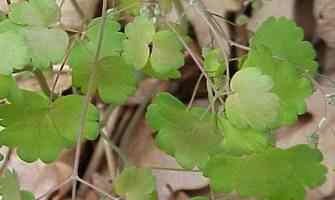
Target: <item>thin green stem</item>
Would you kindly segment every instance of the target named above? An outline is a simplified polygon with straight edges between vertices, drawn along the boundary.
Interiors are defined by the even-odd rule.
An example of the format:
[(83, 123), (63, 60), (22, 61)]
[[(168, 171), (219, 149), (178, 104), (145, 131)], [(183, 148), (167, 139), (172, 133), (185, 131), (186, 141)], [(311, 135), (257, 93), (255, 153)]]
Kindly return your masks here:
[(124, 165), (127, 166), (130, 164), (129, 160), (127, 158), (126, 154), (123, 152), (122, 151), (107, 135), (102, 131), (101, 136), (104, 140), (105, 141), (109, 144), (113, 151), (115, 151), (117, 154), (121, 159)]
[(91, 67), (91, 72), (88, 83), (88, 87), (86, 96), (85, 96), (83, 108), (82, 112), (80, 116), (80, 126), (79, 130), (77, 134), (77, 141), (75, 155), (74, 166), (73, 171), (73, 175), (76, 179), (73, 181), (72, 190), (72, 200), (76, 200), (77, 186), (78, 173), (80, 157), (81, 149), (81, 139), (85, 129), (87, 115), (91, 97), (93, 90), (94, 81), (96, 78), (97, 70), (96, 66), (99, 58), (102, 45), (103, 36), (104, 36), (107, 13), (107, 0), (103, 0), (102, 13), (102, 21), (98, 36), (98, 40), (97, 49), (95, 56), (93, 65)]

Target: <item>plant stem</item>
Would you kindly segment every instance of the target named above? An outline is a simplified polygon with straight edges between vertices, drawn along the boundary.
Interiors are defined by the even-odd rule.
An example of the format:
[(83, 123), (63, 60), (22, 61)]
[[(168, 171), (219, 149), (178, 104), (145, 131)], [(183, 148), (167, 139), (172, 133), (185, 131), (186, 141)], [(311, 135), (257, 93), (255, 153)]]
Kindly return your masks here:
[(69, 183), (73, 180), (73, 179), (72, 175), (71, 177), (67, 178), (65, 181), (54, 187), (45, 193), (36, 198), (38, 200), (40, 200), (50, 195), (58, 190), (64, 186)]
[(120, 198), (117, 198), (112, 196), (106, 192), (97, 187), (92, 184), (91, 184), (88, 182), (78, 177), (77, 178), (76, 180), (80, 182), (85, 185), (86, 185), (91, 188), (105, 197), (106, 197), (112, 200), (120, 200)]
[(121, 159), (124, 165), (128, 165), (129, 164), (129, 160), (127, 158), (126, 154), (122, 152), (122, 151), (108, 136), (103, 132), (102, 131), (101, 136), (104, 140), (104, 141), (108, 143), (112, 149), (116, 152)]
[(99, 58), (102, 45), (103, 36), (104, 36), (107, 13), (107, 0), (103, 0), (102, 13), (102, 21), (101, 26), (99, 31), (97, 49), (93, 65), (91, 67), (91, 73), (89, 78), (88, 85), (87, 93), (84, 100), (83, 110), (80, 116), (80, 126), (79, 130), (77, 134), (77, 142), (76, 147), (74, 164), (73, 173), (73, 177), (75, 177), (75, 180), (73, 180), (72, 191), (72, 200), (76, 200), (77, 186), (78, 173), (80, 157), (81, 149), (81, 139), (84, 132), (86, 121), (88, 109), (90, 102), (91, 96), (93, 92), (93, 87), (97, 72), (96, 66)]

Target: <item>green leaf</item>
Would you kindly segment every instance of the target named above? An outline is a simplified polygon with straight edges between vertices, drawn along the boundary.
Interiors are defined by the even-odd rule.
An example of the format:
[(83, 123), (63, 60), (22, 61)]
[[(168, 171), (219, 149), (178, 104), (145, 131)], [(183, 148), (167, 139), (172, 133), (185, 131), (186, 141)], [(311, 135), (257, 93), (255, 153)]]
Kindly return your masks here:
[[(122, 33), (118, 32), (120, 28), (120, 24), (108, 18), (106, 23), (102, 46), (99, 59), (96, 67), (97, 72), (94, 86), (98, 91), (103, 101), (116, 104), (121, 104), (125, 102), (129, 96), (135, 92), (136, 86), (136, 77), (135, 70), (132, 66), (125, 63), (124, 59), (120, 55), (123, 48), (123, 42), (126, 36)], [(95, 57), (98, 41), (98, 35), (101, 24), (101, 18), (94, 20), (89, 26), (86, 40), (78, 40), (71, 52), (69, 59), (69, 63), (73, 70), (73, 85), (80, 88), (85, 92), (87, 91), (88, 82), (92, 67), (94, 65)]]
[(128, 38), (129, 39), (124, 41), (124, 53), (123, 55), (128, 64), (131, 64), (135, 66), (135, 68), (139, 69), (143, 68), (146, 64), (148, 60), (150, 53), (149, 45), (152, 41), (155, 33), (155, 28), (153, 23), (147, 18), (143, 16), (139, 16), (135, 18), (134, 22), (128, 24), (125, 31)]
[[(209, 155), (219, 149), (222, 138), (222, 136), (219, 132), (219, 130), (216, 126), (215, 116), (211, 113), (207, 113), (206, 109), (200, 108), (193, 108), (188, 111), (184, 104), (168, 93), (160, 93), (149, 107), (146, 116), (150, 126), (159, 131), (156, 137), (156, 142), (162, 150), (175, 157), (178, 163), (184, 168), (191, 169), (196, 166), (201, 167), (205, 165), (209, 158)], [(193, 140), (190, 142), (190, 137)]]
[(233, 125), (226, 119), (222, 118), (220, 124), (222, 131), (224, 135), (224, 139), (221, 145), (224, 152), (230, 155), (239, 156), (254, 153), (262, 152), (271, 146), (270, 138), (269, 134), (255, 130), (251, 128), (238, 128)]
[(8, 75), (12, 73), (14, 68), (15, 69), (23, 69), (25, 65), (29, 63), (29, 51), (25, 43), (25, 41), (23, 37), (13, 32), (6, 32), (0, 34), (0, 53), (1, 57), (0, 62), (0, 74), (3, 74)]
[(152, 69), (151, 65), (149, 61), (146, 66), (143, 68), (143, 72), (147, 75), (151, 77), (153, 77), (162, 80), (174, 79), (178, 79), (182, 76), (181, 75), (180, 71), (173, 69), (172, 70), (165, 73), (159, 73), (153, 70), (153, 67)]
[(60, 63), (63, 59), (69, 42), (69, 39), (67, 33), (60, 29), (50, 29), (39, 27), (35, 27), (31, 28), (26, 28), (22, 31), (25, 38), (26, 45), (29, 47), (29, 51), (32, 59), (33, 66), (40, 69), (47, 68), (52, 64)]
[(32, 193), (25, 191), (20, 191), (17, 175), (15, 172), (15, 171), (6, 170), (2, 176), (0, 178), (0, 195), (2, 198), (2, 200), (35, 200), (35, 199)]
[(220, 54), (220, 49), (212, 49), (205, 53), (204, 58), (204, 69), (210, 77), (217, 77), (223, 74), (226, 68), (225, 69), (225, 64), (223, 59)]
[(276, 127), (278, 123), (279, 105), (280, 107), (278, 96), (271, 91), (273, 87), (273, 82), (270, 76), (262, 74), (260, 70), (256, 68), (247, 68), (241, 70), (235, 74), (231, 81), (231, 87), (233, 94), (229, 95), (226, 101), (225, 107), (227, 116), (229, 120), (236, 126), (240, 128), (245, 128), (250, 127), (259, 131), (270, 129)]
[(153, 45), (152, 54), (150, 60), (152, 68), (152, 69), (158, 73), (163, 74), (167, 74), (165, 73), (170, 72), (173, 70), (175, 71), (184, 65), (184, 56), (182, 52), (181, 51), (183, 48), (182, 44), (179, 41), (175, 33), (174, 33), (170, 31), (158, 31), (154, 37), (153, 41)]
[(22, 97), (21, 91), (17, 87), (15, 79), (11, 76), (7, 75), (1, 75), (0, 73), (0, 99), (6, 99), (11, 102), (20, 101)]
[[(119, 31), (121, 28), (120, 24), (113, 19), (112, 17), (108, 17), (104, 28), (104, 32), (102, 40), (102, 44), (100, 54), (100, 58), (106, 57), (107, 56), (111, 56), (120, 55), (120, 54), (123, 49), (123, 42), (125, 39), (125, 34)], [(99, 37), (100, 27), (101, 29), (102, 17), (94, 19), (89, 25), (89, 28), (87, 32), (87, 36), (88, 40), (86, 40), (86, 43), (87, 47), (91, 52), (92, 56), (94, 56), (96, 52), (99, 41)]]
[(59, 9), (56, 3), (56, 1), (52, 0), (30, 0), (29, 2), (25, 1), (18, 3), (11, 4), (10, 8), (9, 19), (15, 23), (18, 24), (22, 25), (39, 26), (48, 26), (57, 23), (59, 19), (60, 13)]
[[(110, 56), (102, 59), (98, 62), (96, 67), (97, 72), (94, 84), (100, 95), (103, 101), (116, 104), (121, 104), (127, 101), (128, 97), (134, 93), (136, 89), (136, 76), (134, 68), (130, 65), (126, 64), (121, 56)], [(79, 42), (72, 52), (70, 58), (70, 64), (73, 69), (73, 82), (74, 86), (79, 87), (85, 92), (87, 92), (89, 77), (91, 74), (91, 68), (94, 62), (93, 52), (88, 51), (87, 47), (81, 42)]]
[[(17, 152), (20, 158), (25, 161), (30, 162), (40, 159), (45, 162), (50, 162), (56, 159), (58, 155), (64, 146), (75, 143), (80, 124), (80, 113), (82, 112), (83, 104), (83, 97), (71, 95), (58, 98), (55, 102), (50, 103), (48, 99), (35, 93), (28, 91), (23, 91), (24, 102), (15, 104), (6, 104), (0, 106), (0, 114), (1, 118), (0, 125), (6, 128), (0, 132), (0, 144), (13, 148), (18, 148)], [(90, 105), (87, 117), (84, 136), (88, 139), (94, 140), (97, 136), (98, 122), (98, 115), (97, 111), (93, 105)]]
[(128, 200), (147, 200), (151, 199), (155, 192), (155, 178), (152, 174), (152, 173), (149, 169), (132, 167), (126, 167), (122, 172), (116, 179), (113, 184), (113, 187), (116, 193), (122, 197)]
[(270, 149), (261, 153), (240, 157), (236, 157), (224, 154), (224, 153), (213, 156), (204, 171), (204, 175), (210, 178), (211, 184), (215, 192), (222, 192), (229, 193), (235, 191), (239, 193), (243, 197), (254, 197), (258, 200), (303, 200), (305, 196), (305, 187), (313, 188), (322, 184), (326, 178), (326, 168), (320, 163), (322, 160), (322, 154), (316, 149), (311, 148), (307, 145), (298, 145), (286, 150), (275, 148)]
[(311, 81), (305, 77), (301, 76), (298, 71), (293, 65), (286, 61), (275, 58), (271, 53), (270, 50), (265, 47), (259, 47), (250, 51), (247, 59), (243, 65), (244, 68), (251, 67), (256, 67), (260, 69), (263, 73), (271, 77), (274, 83), (272, 91), (280, 98), (279, 120), (281, 125), (288, 125), (293, 123), (297, 121), (297, 116), (306, 112), (306, 108), (305, 99), (313, 94), (313, 87)]
[(313, 75), (316, 73), (318, 66), (315, 60), (316, 55), (314, 50), (312, 46), (309, 42), (303, 40), (304, 36), (303, 29), (299, 27), (292, 21), (283, 17), (277, 19), (273, 17), (270, 17), (258, 28), (254, 36), (251, 41), (251, 47), (254, 48), (260, 46), (265, 46), (271, 50), (273, 55), (274, 56), (287, 61), (297, 68), (302, 75), (305, 71)]

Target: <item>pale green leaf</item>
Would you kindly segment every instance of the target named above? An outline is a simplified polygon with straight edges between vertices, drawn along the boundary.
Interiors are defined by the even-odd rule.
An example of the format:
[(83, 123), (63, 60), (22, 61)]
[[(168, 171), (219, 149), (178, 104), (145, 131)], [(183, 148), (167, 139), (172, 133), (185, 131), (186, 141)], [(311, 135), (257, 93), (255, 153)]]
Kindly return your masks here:
[(25, 38), (26, 45), (28, 46), (32, 61), (33, 66), (40, 69), (47, 68), (52, 64), (61, 63), (64, 58), (65, 54), (69, 41), (67, 33), (60, 29), (50, 29), (39, 27), (33, 28), (27, 28), (22, 31)]
[[(105, 24), (103, 36), (101, 46), (100, 55), (99, 59), (107, 56), (111, 56), (120, 55), (120, 54), (123, 49), (123, 42), (125, 38), (125, 34), (119, 31), (121, 28), (120, 24), (111, 17), (106, 18), (106, 24)], [(102, 20), (102, 18), (96, 18), (89, 24), (89, 28), (87, 32), (87, 34), (88, 42), (85, 44), (90, 51), (92, 51), (92, 54), (95, 55), (98, 46), (99, 40), (99, 36)]]
[(273, 87), (273, 82), (270, 76), (263, 74), (259, 69), (255, 68), (247, 68), (241, 70), (235, 74), (231, 81), (231, 87), (233, 94), (229, 95), (226, 101), (225, 106), (226, 110), (226, 114), (229, 120), (236, 126), (240, 128), (245, 128), (249, 127), (253, 128), (257, 130), (264, 130), (273, 128), (277, 126), (278, 122), (279, 109), (280, 105), (278, 96), (271, 91)]
[(59, 19), (60, 13), (60, 12), (55, 0), (30, 0), (29, 2), (27, 1), (23, 1), (19, 3), (14, 3), (10, 5), (9, 19), (15, 23), (23, 25), (38, 26), (48, 26), (57, 23)]
[(181, 52), (183, 48), (175, 33), (174, 33), (170, 31), (158, 31), (154, 37), (153, 41), (153, 45), (152, 54), (150, 60), (152, 68), (152, 69), (158, 73), (163, 74), (167, 74), (165, 73), (172, 71), (170, 70), (175, 70), (175, 71), (184, 65), (184, 56), (182, 52)]
[[(218, 150), (223, 136), (219, 132), (219, 130), (216, 126), (216, 119), (214, 115), (210, 113), (207, 113), (206, 109), (200, 108), (193, 108), (188, 111), (185, 105), (173, 96), (167, 93), (160, 93), (149, 107), (146, 116), (150, 126), (159, 132), (156, 138), (156, 142), (162, 150), (175, 157), (178, 163), (184, 168), (191, 169), (195, 167), (202, 167), (208, 161), (210, 154)], [(190, 138), (192, 138), (192, 142), (190, 142)]]
[[(66, 145), (75, 143), (77, 134), (80, 126), (80, 116), (83, 106), (83, 97), (71, 95), (58, 98), (55, 102), (50, 103), (48, 99), (35, 93), (27, 91), (23, 91), (24, 99), (23, 103), (17, 103), (0, 105), (0, 114), (1, 118), (0, 125), (6, 128), (0, 132), (0, 144), (13, 148), (17, 148), (17, 152), (20, 158), (25, 161), (30, 162), (40, 159), (45, 162), (50, 162), (56, 159), (60, 152)], [(94, 106), (90, 104), (85, 127), (85, 138), (94, 140), (97, 136), (98, 122), (98, 113)]]
[(153, 23), (149, 18), (142, 16), (137, 16), (134, 20), (134, 21), (128, 24), (127, 25), (125, 31), (126, 34), (129, 39), (132, 39), (141, 40), (145, 43), (151, 43), (155, 34), (155, 27)]
[(306, 108), (305, 99), (313, 94), (313, 87), (311, 81), (307, 77), (301, 76), (298, 70), (291, 64), (287, 61), (275, 58), (271, 53), (269, 49), (261, 46), (253, 49), (249, 54), (247, 59), (243, 65), (244, 68), (252, 67), (256, 67), (260, 69), (263, 73), (271, 77), (273, 81), (273, 87), (272, 91), (280, 98), (279, 121), (282, 122), (278, 125), (287, 125), (296, 122), (298, 115), (302, 114), (306, 112)]
[(150, 53), (149, 45), (152, 41), (155, 33), (155, 28), (153, 23), (147, 18), (143, 16), (139, 16), (135, 18), (134, 22), (127, 24), (125, 32), (128, 38), (124, 43), (124, 51), (123, 55), (127, 63), (134, 65), (138, 69), (143, 68), (146, 64), (148, 60)]
[(115, 180), (113, 183), (113, 187), (116, 193), (122, 197), (128, 200), (150, 200), (154, 194), (155, 192), (155, 178), (152, 174), (151, 170), (143, 168), (130, 167), (126, 167), (122, 172)]
[(0, 74), (3, 74), (8, 75), (12, 73), (14, 68), (15, 69), (23, 69), (25, 65), (29, 63), (29, 50), (26, 45), (23, 37), (19, 35), (14, 32), (6, 32), (0, 34), (0, 53), (1, 57), (0, 62)]
[(321, 153), (316, 149), (311, 148), (307, 145), (298, 145), (285, 150), (276, 148), (272, 148), (263, 152), (240, 157), (231, 156), (223, 153), (213, 156), (207, 165), (204, 171), (204, 175), (210, 178), (211, 187), (217, 192), (222, 192), (229, 193), (235, 191), (242, 197), (253, 197), (259, 200), (305, 200), (305, 189), (317, 187), (325, 181), (327, 169), (321, 164), (322, 158)]
[(318, 66), (317, 62), (315, 60), (316, 54), (312, 46), (309, 42), (303, 40), (304, 36), (303, 29), (299, 27), (292, 21), (283, 17), (279, 18), (270, 17), (258, 28), (254, 36), (251, 41), (251, 47), (254, 48), (260, 46), (265, 46), (272, 51), (273, 56), (287, 61), (293, 65), (293, 67), (297, 68), (301, 74), (307, 72), (311, 74), (315, 74), (317, 70)]

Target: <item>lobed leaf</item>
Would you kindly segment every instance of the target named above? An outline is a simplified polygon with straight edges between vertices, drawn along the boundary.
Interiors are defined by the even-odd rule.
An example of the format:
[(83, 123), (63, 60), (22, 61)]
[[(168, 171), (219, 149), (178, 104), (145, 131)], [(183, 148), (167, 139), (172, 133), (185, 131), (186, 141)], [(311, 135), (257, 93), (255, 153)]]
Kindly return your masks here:
[(152, 41), (155, 33), (155, 28), (153, 23), (147, 18), (143, 16), (139, 16), (135, 18), (134, 22), (128, 24), (125, 31), (126, 35), (127, 35), (128, 39), (124, 41), (124, 51), (123, 55), (127, 63), (135, 66), (135, 68), (139, 69), (143, 68), (146, 64), (150, 55), (149, 45)]
[(46, 27), (53, 24), (57, 23), (59, 19), (60, 15), (60, 11), (56, 3), (56, 1), (52, 0), (31, 0), (28, 2), (29, 1), (25, 1), (18, 3), (14, 3), (10, 5), (9, 19), (16, 24), (34, 26), (44, 26)]
[(279, 107), (280, 105), (278, 96), (271, 91), (273, 87), (273, 82), (270, 76), (263, 74), (259, 69), (255, 68), (247, 68), (241, 70), (235, 74), (231, 81), (231, 86), (233, 94), (229, 95), (226, 101), (225, 106), (227, 118), (236, 126), (240, 128), (245, 128), (250, 127), (254, 129), (262, 131), (276, 127), (278, 124)]
[(312, 46), (309, 42), (303, 40), (304, 36), (303, 29), (299, 27), (292, 21), (283, 17), (278, 18), (270, 17), (258, 28), (256, 32), (251, 41), (251, 47), (254, 48), (261, 46), (264, 46), (271, 50), (273, 56), (277, 57), (281, 59), (285, 60), (290, 63), (298, 70), (300, 74), (304, 74), (306, 72), (312, 74), (312, 75), (316, 73), (318, 66), (315, 60), (316, 55), (314, 50)]
[(285, 150), (276, 148), (271, 148), (263, 152), (240, 157), (233, 156), (222, 153), (212, 157), (204, 170), (204, 175), (210, 178), (211, 184), (215, 192), (223, 192), (227, 193), (235, 191), (239, 193), (243, 197), (254, 197), (259, 200), (303, 200), (305, 196), (305, 187), (313, 188), (322, 184), (325, 181), (327, 169), (321, 164), (322, 157), (321, 153), (316, 149), (311, 148), (307, 145), (298, 145)]
[(116, 193), (122, 197), (128, 200), (148, 200), (152, 199), (155, 192), (155, 178), (152, 174), (152, 173), (149, 169), (132, 167), (126, 167), (122, 172), (116, 179), (113, 184), (113, 187)]
[(165, 74), (171, 72), (173, 69), (173, 71), (177, 71), (178, 69), (184, 65), (184, 56), (182, 52), (181, 51), (183, 48), (182, 44), (179, 41), (175, 33), (174, 33), (170, 31), (160, 31), (158, 32), (157, 32), (153, 39), (153, 47), (151, 56), (150, 60), (152, 69), (156, 72), (161, 74)]
[(8, 75), (12, 73), (14, 68), (15, 69), (23, 69), (25, 65), (29, 63), (29, 50), (26, 45), (24, 37), (15, 33), (16, 32), (3, 32), (5, 33), (0, 33), (0, 52), (1, 56), (0, 63), (0, 74)]
[[(56, 159), (60, 151), (67, 146), (75, 143), (80, 124), (80, 115), (83, 105), (83, 97), (72, 95), (58, 98), (55, 102), (51, 103), (44, 97), (29, 91), (23, 91), (24, 102), (0, 105), (0, 116), (1, 118), (0, 125), (6, 128), (0, 132), (0, 144), (13, 148), (17, 148), (17, 152), (20, 158), (25, 161), (30, 162), (40, 159), (45, 162), (50, 162)], [(97, 137), (98, 121), (98, 113), (94, 106), (90, 104), (85, 129), (85, 138), (93, 140)]]
[(243, 68), (255, 67), (261, 70), (265, 74), (271, 77), (273, 81), (273, 87), (272, 91), (279, 97), (280, 108), (279, 109), (279, 117), (280, 125), (288, 125), (293, 123), (297, 121), (297, 116), (306, 112), (306, 108), (305, 99), (313, 94), (313, 87), (311, 81), (305, 77), (300, 75), (298, 71), (292, 64), (287, 61), (275, 58), (269, 49), (265, 47), (259, 47), (251, 50), (249, 53), (248, 57), (243, 65)]
[[(215, 116), (202, 108), (194, 108), (190, 110), (187, 110), (184, 104), (168, 93), (160, 93), (154, 100), (147, 110), (146, 117), (151, 127), (158, 131), (158, 135), (156, 137), (156, 142), (162, 150), (175, 157), (178, 163), (184, 168), (191, 169), (195, 167), (203, 167), (208, 160), (211, 153), (216, 152), (220, 147), (222, 136), (216, 126)], [(190, 138), (192, 138), (191, 143)]]

